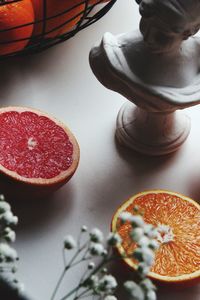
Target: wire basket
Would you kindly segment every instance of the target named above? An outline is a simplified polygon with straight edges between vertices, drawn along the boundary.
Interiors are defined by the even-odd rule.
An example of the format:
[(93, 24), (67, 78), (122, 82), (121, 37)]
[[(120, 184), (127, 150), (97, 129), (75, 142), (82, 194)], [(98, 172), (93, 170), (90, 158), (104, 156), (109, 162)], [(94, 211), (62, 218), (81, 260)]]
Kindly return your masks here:
[[(40, 52), (67, 40), (75, 35), (76, 33), (94, 23), (104, 16), (111, 8), (116, 1), (117, 0), (58, 0), (62, 2), (62, 10), (53, 9), (53, 16), (49, 9), (49, 5), (50, 1), (57, 1), (55, 0), (0, 0), (0, 11), (2, 8), (7, 11), (4, 15), (8, 14), (12, 5), (14, 19), (16, 18), (15, 9), (25, 9), (27, 12), (27, 7), (19, 8), (20, 5), (32, 2), (34, 8), (34, 3), (39, 3), (40, 17), (36, 16), (35, 11), (33, 11), (34, 15), (34, 19), (29, 22), (22, 22), (20, 17), (13, 26), (9, 26), (6, 24), (2, 29), (2, 25), (0, 25), (0, 60), (15, 56), (21, 56)], [(0, 19), (1, 17), (1, 10), (0, 12)]]

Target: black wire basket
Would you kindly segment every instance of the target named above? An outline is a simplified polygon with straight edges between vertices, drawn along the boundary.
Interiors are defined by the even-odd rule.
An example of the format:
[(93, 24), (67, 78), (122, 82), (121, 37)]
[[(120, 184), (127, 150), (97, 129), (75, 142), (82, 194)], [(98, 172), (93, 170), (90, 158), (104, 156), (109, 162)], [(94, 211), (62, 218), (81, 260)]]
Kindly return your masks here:
[(42, 51), (67, 40), (75, 35), (76, 33), (94, 23), (104, 16), (111, 8), (116, 1), (117, 0), (0, 0), (0, 19), (2, 19), (1, 14), (3, 15), (3, 22), (0, 23), (0, 61), (10, 57), (36, 53)]

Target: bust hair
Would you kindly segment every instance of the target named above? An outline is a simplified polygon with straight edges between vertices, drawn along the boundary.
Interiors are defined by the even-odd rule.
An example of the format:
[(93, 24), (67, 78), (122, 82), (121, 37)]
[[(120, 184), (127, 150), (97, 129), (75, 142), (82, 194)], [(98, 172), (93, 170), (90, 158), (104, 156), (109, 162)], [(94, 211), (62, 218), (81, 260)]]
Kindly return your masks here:
[(143, 18), (157, 18), (162, 19), (164, 23), (173, 25), (173, 20), (180, 24), (180, 28), (175, 28), (175, 31), (182, 30), (187, 27), (187, 31), (185, 35), (185, 39), (190, 36), (194, 34), (199, 30), (200, 26), (200, 0), (142, 0), (135, 0), (139, 5), (139, 9), (140, 13)]
[(139, 7), (141, 15), (146, 14), (144, 15), (148, 14), (148, 11), (157, 12), (166, 10), (166, 14), (175, 14), (184, 18), (190, 19), (194, 17), (194, 15), (200, 15), (200, 0), (135, 0), (138, 5), (139, 3)]

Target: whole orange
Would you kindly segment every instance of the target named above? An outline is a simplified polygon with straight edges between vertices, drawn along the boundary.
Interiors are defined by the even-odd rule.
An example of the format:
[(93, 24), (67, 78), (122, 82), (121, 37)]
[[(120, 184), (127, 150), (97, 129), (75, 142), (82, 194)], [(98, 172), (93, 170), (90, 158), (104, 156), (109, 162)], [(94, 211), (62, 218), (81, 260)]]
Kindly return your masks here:
[[(46, 0), (46, 9), (44, 10), (44, 0), (32, 0), (34, 8), (36, 23), (34, 29), (33, 35), (36, 36), (43, 34), (42, 33), (45, 26), (45, 38), (53, 38), (59, 35), (69, 31), (73, 29), (73, 28), (78, 22), (82, 17), (85, 6), (85, 4), (79, 4), (83, 1), (79, 0)], [(47, 21), (43, 22), (45, 13)]]
[[(22, 50), (28, 43), (32, 33), (33, 29), (33, 25), (28, 23), (34, 23), (34, 15), (33, 8), (31, 0), (21, 0), (21, 1), (14, 3), (2, 5), (0, 7), (0, 55), (10, 54), (11, 53)], [(30, 24), (22, 27), (19, 27), (25, 24)]]

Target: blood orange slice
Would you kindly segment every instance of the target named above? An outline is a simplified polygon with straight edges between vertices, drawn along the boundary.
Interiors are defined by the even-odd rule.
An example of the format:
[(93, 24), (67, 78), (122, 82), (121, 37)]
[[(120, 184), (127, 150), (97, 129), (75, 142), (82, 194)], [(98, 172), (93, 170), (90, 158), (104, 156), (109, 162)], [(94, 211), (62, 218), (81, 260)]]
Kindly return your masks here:
[[(158, 229), (158, 237), (159, 247), (156, 251), (154, 264), (150, 270), (149, 277), (165, 283), (195, 283), (200, 281), (200, 205), (188, 197), (172, 192), (160, 190), (153, 190), (140, 193), (132, 197), (120, 206), (112, 219), (112, 231), (119, 233), (122, 239), (122, 244), (117, 249), (120, 254), (131, 254), (137, 246), (134, 242), (130, 241), (129, 232), (130, 234), (131, 225), (127, 223), (121, 225), (118, 221), (119, 215), (124, 211), (130, 212), (135, 215), (134, 207), (137, 206), (142, 213), (143, 213), (144, 221), (157, 227)], [(125, 261), (131, 268), (136, 269), (137, 267), (137, 262), (131, 258), (126, 258)]]
[(0, 109), (0, 171), (5, 184), (5, 176), (8, 181), (22, 184), (24, 188), (29, 187), (35, 188), (39, 187), (41, 192), (44, 190), (54, 190), (66, 183), (73, 175), (78, 165), (79, 159), (79, 146), (74, 136), (68, 128), (59, 121), (51, 117), (47, 114), (33, 109), (21, 107), (9, 107)]

